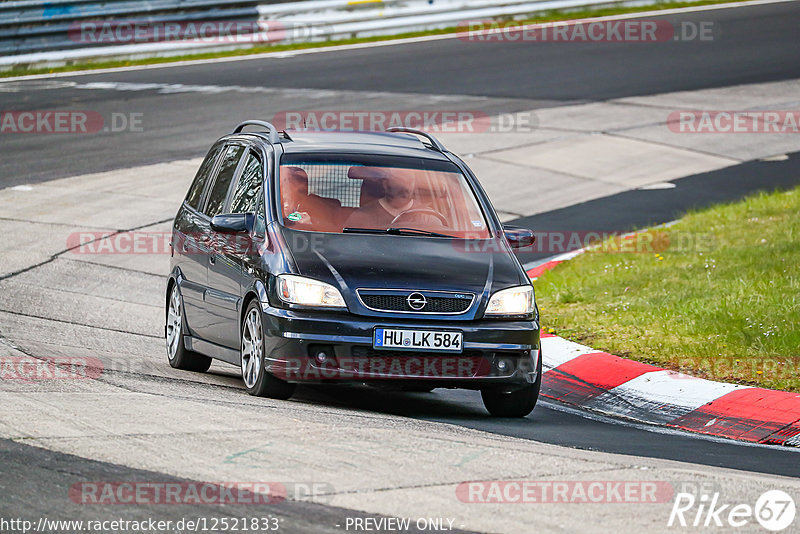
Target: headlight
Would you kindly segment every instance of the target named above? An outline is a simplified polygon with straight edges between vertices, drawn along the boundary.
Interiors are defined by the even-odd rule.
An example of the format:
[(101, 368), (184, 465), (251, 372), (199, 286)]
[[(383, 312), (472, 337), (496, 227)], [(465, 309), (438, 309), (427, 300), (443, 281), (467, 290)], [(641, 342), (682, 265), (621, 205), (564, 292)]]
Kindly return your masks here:
[(507, 316), (530, 315), (534, 309), (534, 296), (533, 287), (528, 285), (505, 289), (494, 293), (491, 297), (485, 313), (486, 316)]
[(286, 303), (305, 306), (322, 307), (343, 308), (347, 307), (339, 290), (330, 284), (304, 277), (293, 275), (280, 275), (276, 278), (278, 283), (277, 290), (279, 298)]

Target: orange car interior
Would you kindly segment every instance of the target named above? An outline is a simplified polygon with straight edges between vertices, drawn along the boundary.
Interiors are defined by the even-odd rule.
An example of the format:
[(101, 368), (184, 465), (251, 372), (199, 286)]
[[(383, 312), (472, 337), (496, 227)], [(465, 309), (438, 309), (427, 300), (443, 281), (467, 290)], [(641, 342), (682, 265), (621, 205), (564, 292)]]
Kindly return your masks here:
[[(304, 169), (294, 166), (281, 167), (280, 179), (282, 200), (284, 204), (283, 217), (285, 225), (291, 228), (304, 229), (327, 232), (341, 232), (344, 224), (356, 207), (343, 206), (340, 200), (309, 193), (309, 177)], [(347, 178), (361, 181), (359, 200), (359, 208), (378, 201), (384, 195), (383, 181), (390, 177), (388, 171), (381, 167), (359, 166), (350, 166), (347, 172)], [(437, 200), (447, 196), (447, 190), (445, 185), (435, 180), (418, 180), (414, 195), (417, 203), (424, 207), (437, 207)], [(292, 220), (287, 217), (294, 212), (300, 213), (304, 218), (307, 213), (308, 219)], [(399, 169), (392, 169), (392, 172), (403, 172)]]

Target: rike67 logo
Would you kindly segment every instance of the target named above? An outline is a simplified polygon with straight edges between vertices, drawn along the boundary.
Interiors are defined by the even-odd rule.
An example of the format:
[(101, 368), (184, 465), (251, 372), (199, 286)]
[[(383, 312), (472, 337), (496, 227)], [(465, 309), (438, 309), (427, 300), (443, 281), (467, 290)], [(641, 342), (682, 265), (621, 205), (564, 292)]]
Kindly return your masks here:
[(723, 502), (718, 492), (711, 494), (703, 492), (698, 497), (695, 493), (681, 492), (677, 493), (668, 521), (668, 527), (716, 527), (728, 531), (750, 525), (754, 519), (764, 528), (773, 532), (783, 531), (794, 523), (796, 512), (795, 502), (789, 494), (780, 490), (770, 490), (759, 496), (754, 505), (743, 503), (729, 503)]

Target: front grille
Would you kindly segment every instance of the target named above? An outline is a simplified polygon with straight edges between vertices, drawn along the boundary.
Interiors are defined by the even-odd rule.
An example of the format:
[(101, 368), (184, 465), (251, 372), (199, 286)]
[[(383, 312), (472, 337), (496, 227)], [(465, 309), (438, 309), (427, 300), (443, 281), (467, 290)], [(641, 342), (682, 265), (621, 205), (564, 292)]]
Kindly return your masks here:
[(473, 301), (473, 297), (464, 298), (460, 298), (448, 296), (435, 296), (429, 293), (422, 292), (426, 298), (427, 304), (420, 310), (414, 310), (409, 304), (407, 299), (410, 292), (403, 294), (364, 293), (362, 292), (358, 294), (365, 306), (374, 310), (417, 313), (435, 313), (450, 314), (463, 313), (469, 309)]

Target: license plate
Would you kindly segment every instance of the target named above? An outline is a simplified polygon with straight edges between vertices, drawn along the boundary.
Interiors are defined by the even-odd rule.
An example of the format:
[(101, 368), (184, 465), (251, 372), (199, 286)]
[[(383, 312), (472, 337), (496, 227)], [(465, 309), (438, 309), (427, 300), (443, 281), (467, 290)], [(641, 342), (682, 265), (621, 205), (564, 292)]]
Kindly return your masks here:
[(438, 331), (380, 328), (375, 328), (373, 345), (374, 349), (397, 349), (423, 351), (446, 352), (461, 352), (463, 333), (454, 331)]

